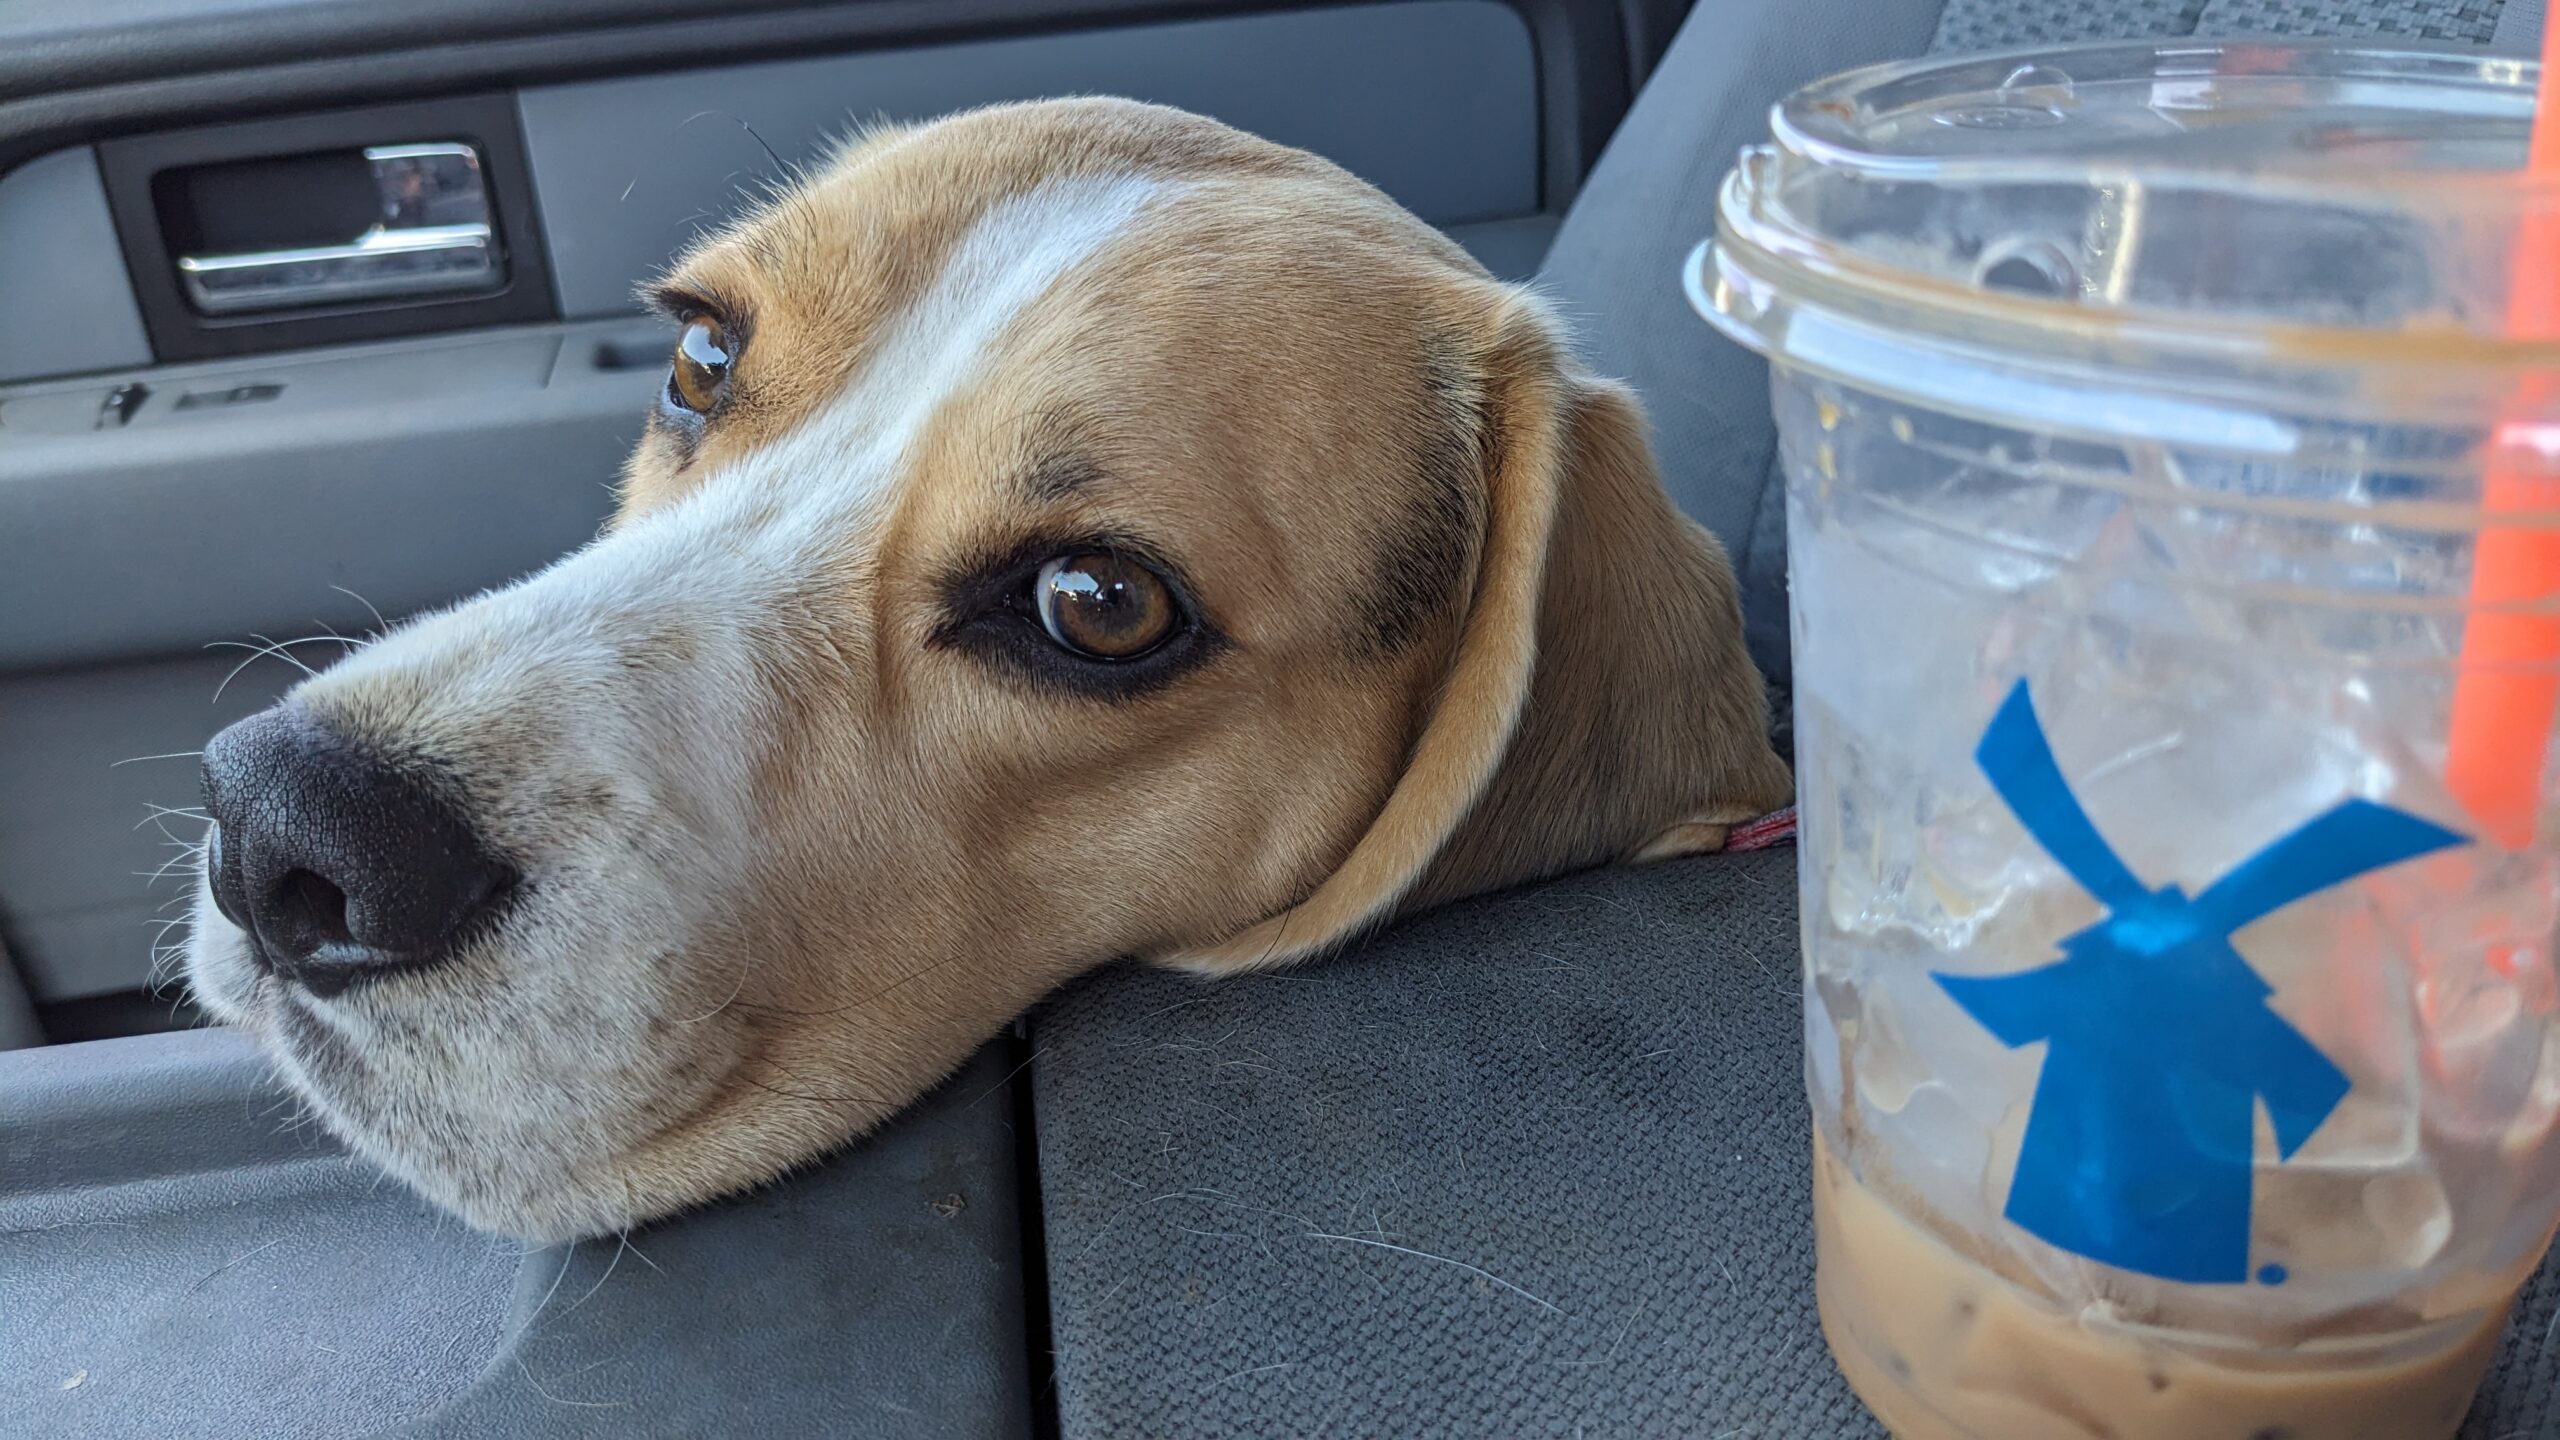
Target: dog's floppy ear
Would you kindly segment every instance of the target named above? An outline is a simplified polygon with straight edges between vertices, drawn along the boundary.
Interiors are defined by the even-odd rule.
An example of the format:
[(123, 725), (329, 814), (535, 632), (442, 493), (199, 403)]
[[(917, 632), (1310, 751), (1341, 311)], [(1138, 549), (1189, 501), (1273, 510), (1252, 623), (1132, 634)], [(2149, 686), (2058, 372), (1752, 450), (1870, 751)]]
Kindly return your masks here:
[(1210, 946), (1157, 957), (1163, 963), (1211, 973), (1278, 965), (1333, 945), (1398, 913), (1541, 876), (1616, 860), (1648, 860), (1721, 847), (1727, 826), (1785, 804), (1791, 780), (1767, 741), (1766, 693), (1743, 645), (1735, 579), (1719, 544), (1676, 510), (1660, 486), (1637, 404), (1623, 387), (1591, 377), (1570, 359), (1544, 306), (1514, 290), (1493, 309), (1454, 417), (1483, 477), (1481, 524), (1465, 612), (1444, 680), (1395, 789), (1340, 866), (1297, 905)]

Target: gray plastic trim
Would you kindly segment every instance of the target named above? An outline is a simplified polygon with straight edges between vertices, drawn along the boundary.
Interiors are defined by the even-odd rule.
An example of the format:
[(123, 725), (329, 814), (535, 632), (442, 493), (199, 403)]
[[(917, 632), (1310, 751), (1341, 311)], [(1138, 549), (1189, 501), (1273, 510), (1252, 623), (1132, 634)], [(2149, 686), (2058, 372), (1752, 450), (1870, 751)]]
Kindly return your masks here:
[[(355, 591), (391, 617), (527, 573), (590, 537), (610, 506), (612, 477), (638, 436), (663, 370), (664, 341), (647, 321), (599, 326), (531, 326), (161, 369), (0, 391), (0, 671), (193, 651), (213, 639), (367, 626), (372, 611), (336, 586)], [(127, 379), (150, 386), (151, 394), (121, 428), (85, 429), (111, 385)], [(647, 363), (616, 370), (597, 361), (602, 342), (639, 334)]]
[(152, 358), (110, 216), (94, 152), (85, 146), (44, 155), (0, 177), (0, 310), (21, 342), (0, 348), (0, 383), (41, 375), (62, 375), (147, 365)]
[(243, 1035), (212, 1030), (0, 1053), (0, 1435), (77, 1440), (179, 1435), (227, 1440), (306, 1435), (494, 1436), (797, 1435), (1016, 1437), (1032, 1433), (1007, 1049), (990, 1045), (936, 1092), (848, 1150), (772, 1187), (611, 1241), (537, 1248), (467, 1230), (353, 1159), (304, 1118)]
[(1067, 94), (1117, 94), (1182, 106), (1336, 160), (1435, 224), (1525, 215), (1540, 208), (1537, 52), (1518, 11), (1492, 0), (1404, 0), (1400, 2), (958, 43), (530, 88), (518, 100), (562, 312), (574, 318), (631, 311), (633, 289), (698, 233), (734, 213), (745, 194), (776, 175), (765, 145), (790, 164), (815, 160), (858, 119), (914, 120), (977, 104)]

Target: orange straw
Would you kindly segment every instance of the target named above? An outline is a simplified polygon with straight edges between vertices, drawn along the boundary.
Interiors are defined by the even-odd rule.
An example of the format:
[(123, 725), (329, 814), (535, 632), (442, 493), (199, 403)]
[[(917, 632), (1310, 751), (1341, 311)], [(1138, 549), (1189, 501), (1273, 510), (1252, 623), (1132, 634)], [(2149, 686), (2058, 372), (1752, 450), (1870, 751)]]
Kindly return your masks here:
[[(2495, 842), (2520, 849), (2532, 842), (2556, 707), (2560, 707), (2560, 614), (2546, 613), (2560, 588), (2560, 530), (2485, 526), (2479, 537), (2451, 722), (2448, 785)], [(2560, 338), (2560, 210), (2549, 202), (2527, 206), (2513, 256), (2508, 319), (2511, 337)], [(2490, 516), (2545, 513), (2560, 505), (2560, 480), (2509, 443), (2493, 445), (2483, 487), (2483, 508)], [(2545, 23), (2537, 108), (2527, 160), (2528, 177), (2560, 183), (2560, 14)], [(2560, 396), (2560, 375), (2536, 370), (2519, 387), (2510, 423), (2551, 422)]]

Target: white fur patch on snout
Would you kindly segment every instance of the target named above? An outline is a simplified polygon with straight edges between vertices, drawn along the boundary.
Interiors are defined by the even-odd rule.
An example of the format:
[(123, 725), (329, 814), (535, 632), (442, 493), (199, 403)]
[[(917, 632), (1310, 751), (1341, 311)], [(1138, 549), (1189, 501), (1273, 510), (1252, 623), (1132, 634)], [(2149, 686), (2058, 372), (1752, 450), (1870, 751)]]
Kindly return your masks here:
[(937, 412), (973, 380), (987, 354), (1012, 324), (1069, 273), (1101, 252), (1149, 207), (1189, 187), (1135, 175), (1054, 180), (992, 205), (953, 248), (935, 282), (887, 324), (845, 392), (788, 433), (705, 481), (699, 499), (724, 489), (763, 495), (781, 486), (774, 499), (791, 507), (811, 528), (839, 533), (880, 501), (904, 472), (911, 450)]

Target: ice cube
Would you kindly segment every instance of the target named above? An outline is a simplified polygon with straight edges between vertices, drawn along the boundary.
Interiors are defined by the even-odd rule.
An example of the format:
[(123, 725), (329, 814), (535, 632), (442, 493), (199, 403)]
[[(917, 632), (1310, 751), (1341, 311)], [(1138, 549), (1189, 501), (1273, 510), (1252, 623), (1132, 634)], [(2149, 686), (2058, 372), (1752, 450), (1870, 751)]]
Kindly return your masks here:
[(2453, 1218), (2443, 1185), (2431, 1170), (2400, 1170), (2377, 1176), (2365, 1183), (2362, 1199), (2365, 1212), (2380, 1234), (2381, 1254), (2405, 1270), (2418, 1270), (2434, 1259), (2444, 1248), (2452, 1232)]

